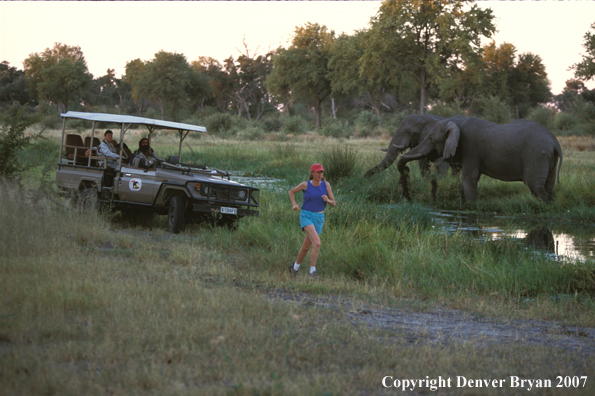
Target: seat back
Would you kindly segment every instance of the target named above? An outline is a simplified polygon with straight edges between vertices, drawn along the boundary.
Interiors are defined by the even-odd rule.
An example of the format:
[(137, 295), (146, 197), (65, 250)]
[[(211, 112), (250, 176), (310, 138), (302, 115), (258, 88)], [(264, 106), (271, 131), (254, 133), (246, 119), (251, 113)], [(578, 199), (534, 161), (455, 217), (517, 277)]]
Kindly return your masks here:
[[(98, 147), (100, 144), (100, 139), (96, 137), (93, 137), (93, 142), (92, 147)], [(86, 138), (85, 136), (84, 146), (88, 148), (90, 144), (91, 138), (92, 137), (88, 136)]]
[(72, 155), (73, 156), (74, 156), (75, 148), (72, 146), (80, 147), (79, 152), (79, 153), (76, 154), (84, 154), (84, 151), (80, 152), (84, 147), (85, 147), (84, 144), (83, 140), (81, 136), (77, 134), (67, 134), (65, 140), (65, 145), (71, 147), (65, 147), (66, 151), (66, 156), (68, 157)]

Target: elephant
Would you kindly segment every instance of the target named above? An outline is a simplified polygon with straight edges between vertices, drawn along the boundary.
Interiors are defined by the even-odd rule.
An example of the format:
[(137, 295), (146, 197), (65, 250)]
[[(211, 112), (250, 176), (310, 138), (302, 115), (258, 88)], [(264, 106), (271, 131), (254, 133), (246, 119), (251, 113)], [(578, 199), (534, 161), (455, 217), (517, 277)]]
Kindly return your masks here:
[[(363, 176), (367, 178), (373, 175), (388, 168), (396, 159), (399, 153), (408, 148), (413, 148), (421, 142), (434, 126), (438, 122), (446, 118), (434, 115), (409, 115), (402, 120), (394, 134), (383, 160), (376, 166), (370, 169)], [(422, 176), (428, 172), (429, 168), (429, 162), (423, 158), (419, 163), (420, 169)], [(438, 173), (444, 173), (447, 171), (449, 165), (440, 160), (437, 162)]]
[(404, 174), (407, 162), (424, 158), (434, 160), (441, 157), (444, 161), (454, 161), (461, 164), (462, 189), (461, 190), (462, 202), (477, 200), (477, 185), (481, 174), (503, 181), (523, 181), (528, 187), (533, 195), (544, 202), (550, 202), (553, 198), (553, 191), (556, 179), (556, 167), (558, 181), (563, 158), (561, 147), (557, 139), (551, 131), (537, 122), (521, 119), (505, 125), (497, 124), (473, 117), (468, 118), (446, 119), (438, 122), (420, 144), (403, 154), (398, 164), (399, 171)]

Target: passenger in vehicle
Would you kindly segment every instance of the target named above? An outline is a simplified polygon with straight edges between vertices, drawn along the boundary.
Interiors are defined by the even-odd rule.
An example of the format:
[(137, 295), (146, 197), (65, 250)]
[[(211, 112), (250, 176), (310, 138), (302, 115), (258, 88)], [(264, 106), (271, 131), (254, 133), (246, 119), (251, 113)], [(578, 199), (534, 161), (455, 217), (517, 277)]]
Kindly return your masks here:
[(139, 164), (141, 159), (145, 159), (145, 163), (148, 169), (149, 168), (154, 168), (156, 163), (156, 159), (152, 157), (152, 151), (149, 145), (144, 145), (139, 148), (139, 152), (134, 158), (132, 165), (139, 168)]
[[(139, 142), (139, 149), (135, 151), (132, 157), (131, 164), (133, 163), (137, 155), (141, 152), (141, 148), (144, 146), (149, 146), (149, 140), (146, 138), (142, 138)], [(151, 147), (151, 151), (150, 156), (157, 161), (155, 162), (158, 163), (164, 161), (158, 157), (155, 153), (153, 149)]]
[(107, 166), (114, 169), (117, 167), (117, 162), (120, 157), (116, 152), (116, 150), (112, 142), (113, 134), (112, 130), (107, 130), (104, 134), (104, 141), (100, 145), (98, 150), (100, 156), (106, 157), (108, 158), (107, 162)]

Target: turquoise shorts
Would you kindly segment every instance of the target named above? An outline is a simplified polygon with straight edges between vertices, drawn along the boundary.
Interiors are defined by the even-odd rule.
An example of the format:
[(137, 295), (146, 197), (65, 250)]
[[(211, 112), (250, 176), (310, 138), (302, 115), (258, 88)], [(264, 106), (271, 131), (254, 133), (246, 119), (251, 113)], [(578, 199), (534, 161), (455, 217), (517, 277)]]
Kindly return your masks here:
[(322, 232), (324, 223), (324, 213), (320, 213), (308, 211), (302, 209), (300, 215), (300, 223), (302, 230), (307, 226), (314, 225), (316, 231), (319, 236)]

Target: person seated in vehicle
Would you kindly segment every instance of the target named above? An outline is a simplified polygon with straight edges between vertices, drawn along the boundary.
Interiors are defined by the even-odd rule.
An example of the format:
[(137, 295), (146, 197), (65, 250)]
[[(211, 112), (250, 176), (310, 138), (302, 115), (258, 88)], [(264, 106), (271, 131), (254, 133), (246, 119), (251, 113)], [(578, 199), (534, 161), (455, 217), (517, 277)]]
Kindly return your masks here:
[[(141, 148), (144, 146), (149, 146), (149, 140), (146, 138), (142, 138), (139, 142), (139, 149), (135, 151), (133, 155), (130, 163), (132, 164), (137, 155), (141, 152)], [(158, 157), (155, 153), (153, 149), (151, 147), (151, 151), (150, 156), (155, 159), (157, 164), (163, 161), (163, 160)]]
[(139, 153), (135, 156), (131, 166), (139, 167), (141, 159), (145, 159), (145, 164), (147, 168), (154, 168), (156, 163), (156, 159), (151, 155), (152, 153), (150, 146), (144, 145), (139, 148)]
[(108, 158), (107, 162), (107, 166), (115, 169), (117, 166), (117, 162), (120, 157), (117, 153), (112, 141), (113, 136), (113, 132), (111, 130), (107, 130), (104, 134), (104, 140), (99, 146), (98, 150), (99, 156), (107, 157)]

